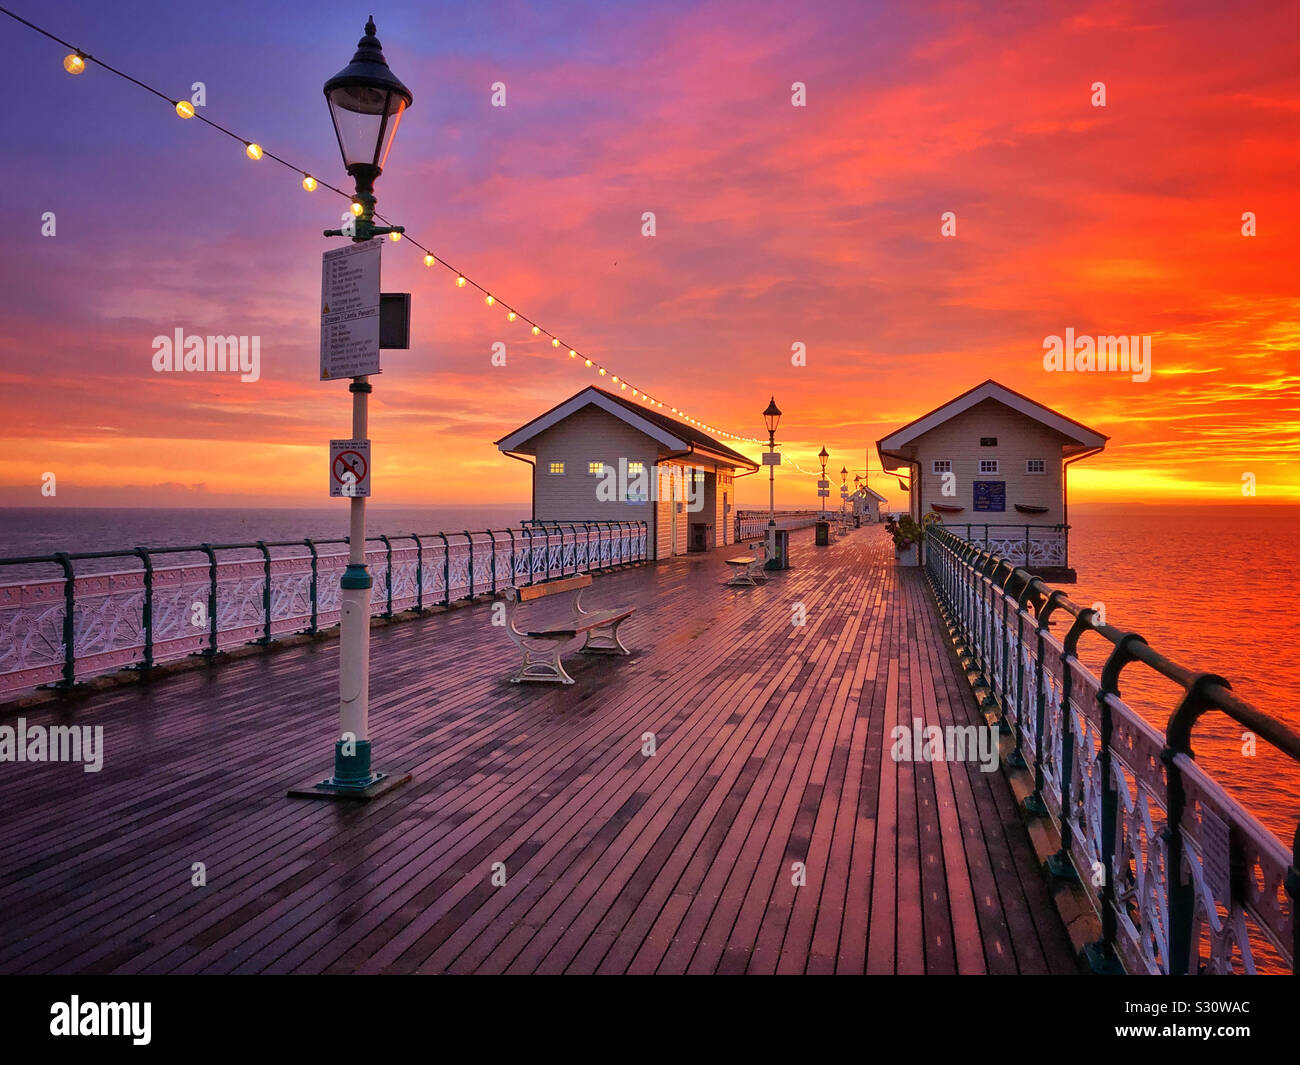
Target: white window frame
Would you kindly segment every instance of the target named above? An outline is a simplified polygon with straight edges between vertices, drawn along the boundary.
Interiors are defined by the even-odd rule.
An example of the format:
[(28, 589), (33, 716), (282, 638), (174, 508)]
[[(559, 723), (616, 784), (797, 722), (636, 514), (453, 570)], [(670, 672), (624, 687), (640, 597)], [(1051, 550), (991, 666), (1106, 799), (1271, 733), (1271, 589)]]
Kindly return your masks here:
[(565, 472), (565, 463), (562, 461), (552, 461), (548, 463), (548, 476), (562, 476)]
[(1000, 474), (999, 460), (995, 459), (979, 459), (979, 475)]
[(589, 461), (588, 466), (588, 474), (594, 476), (603, 476), (605, 467), (604, 463), (600, 461)]
[[(1026, 459), (1026, 475), (1045, 475), (1047, 471), (1046, 459)], [(1032, 468), (1035, 463), (1041, 464), (1042, 469), (1036, 469)]]
[(629, 461), (627, 467), (628, 477), (639, 476), (645, 472), (645, 466), (644, 462), (638, 461)]
[(932, 460), (932, 474), (952, 473), (952, 460)]

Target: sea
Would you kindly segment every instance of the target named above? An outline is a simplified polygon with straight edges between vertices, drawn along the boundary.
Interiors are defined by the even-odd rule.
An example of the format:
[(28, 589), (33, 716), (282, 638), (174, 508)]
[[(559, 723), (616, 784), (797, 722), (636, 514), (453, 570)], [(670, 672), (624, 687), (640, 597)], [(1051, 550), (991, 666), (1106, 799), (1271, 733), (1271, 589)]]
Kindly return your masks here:
[[(1085, 607), (1103, 603), (1108, 623), (1139, 634), (1166, 657), (1184, 666), (1225, 676), (1237, 695), (1300, 732), (1300, 662), (1300, 612), (1291, 601), (1300, 571), (1300, 507), (1250, 503), (1204, 506), (1074, 504), (1071, 508), (1070, 560), (1078, 575), (1078, 584), (1061, 586), (1072, 599)], [(343, 537), (347, 515), (339, 508), (155, 509), (37, 507), (0, 510), (0, 558), (110, 549)], [(1255, 754), (1244, 754), (1243, 728), (1212, 712), (1199, 721), (1192, 737), (1197, 758), (1263, 822), (1289, 844), (1300, 815), (1300, 769), (1260, 742)], [(528, 503), (467, 506), (368, 506), (368, 536), (515, 528), (531, 513)], [(1121, 695), (1161, 731), (1181, 692), (1176, 686), (1135, 663), (1121, 674)], [(0, 566), (0, 584), (59, 575), (55, 567)], [(1098, 634), (1086, 634), (1080, 656), (1097, 670), (1109, 646)], [(89, 560), (76, 566), (79, 573), (124, 568), (120, 560)]]

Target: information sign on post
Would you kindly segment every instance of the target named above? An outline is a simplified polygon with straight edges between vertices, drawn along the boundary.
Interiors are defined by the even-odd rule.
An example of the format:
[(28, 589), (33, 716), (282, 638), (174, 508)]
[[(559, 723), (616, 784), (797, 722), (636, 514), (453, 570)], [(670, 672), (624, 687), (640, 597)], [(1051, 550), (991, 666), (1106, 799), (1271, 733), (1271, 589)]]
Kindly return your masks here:
[(320, 380), (329, 380), (372, 375), (380, 373), (380, 256), (383, 240), (377, 239), (362, 243), (352, 243), (324, 252), (322, 266)]

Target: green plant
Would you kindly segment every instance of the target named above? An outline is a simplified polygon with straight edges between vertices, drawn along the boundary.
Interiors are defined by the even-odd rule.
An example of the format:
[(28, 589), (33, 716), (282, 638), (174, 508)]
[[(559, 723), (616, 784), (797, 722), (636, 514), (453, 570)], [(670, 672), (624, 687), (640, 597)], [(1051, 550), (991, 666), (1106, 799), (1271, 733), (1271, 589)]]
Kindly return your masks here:
[(933, 524), (940, 522), (938, 515), (930, 514), (924, 516), (919, 524), (909, 515), (904, 515), (899, 519), (888, 516), (885, 522), (886, 529), (892, 537), (896, 550), (901, 552), (916, 544), (921, 543), (924, 538), (926, 528)]

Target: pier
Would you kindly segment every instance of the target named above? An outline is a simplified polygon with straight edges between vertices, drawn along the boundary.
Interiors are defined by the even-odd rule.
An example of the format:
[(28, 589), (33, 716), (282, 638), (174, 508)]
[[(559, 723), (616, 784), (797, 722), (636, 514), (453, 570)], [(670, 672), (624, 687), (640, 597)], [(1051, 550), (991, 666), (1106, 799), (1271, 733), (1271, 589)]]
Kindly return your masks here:
[(372, 632), (371, 728), (379, 760), (414, 779), (370, 804), (291, 800), (285, 790), (321, 771), (337, 725), (338, 641), (320, 640), (96, 694), (86, 701), (23, 710), (29, 724), (103, 725), (105, 764), (95, 775), (67, 763), (2, 767), (0, 793), (9, 828), (0, 847), (0, 973), (740, 972), (757, 973), (1068, 973), (1081, 966), (1006, 775), (966, 762), (891, 759), (891, 728), (912, 723), (983, 726), (986, 720), (923, 570), (898, 567), (883, 528), (871, 525), (815, 550), (811, 530), (792, 533), (793, 567), (755, 588), (725, 588), (727, 548), (614, 570), (596, 578), (591, 603), (637, 607), (622, 631), (632, 658), (572, 659), (573, 687), (511, 686), (517, 651), (493, 621), (491, 596)]

